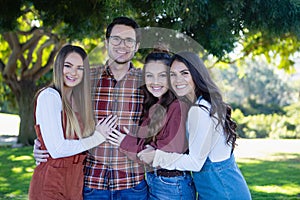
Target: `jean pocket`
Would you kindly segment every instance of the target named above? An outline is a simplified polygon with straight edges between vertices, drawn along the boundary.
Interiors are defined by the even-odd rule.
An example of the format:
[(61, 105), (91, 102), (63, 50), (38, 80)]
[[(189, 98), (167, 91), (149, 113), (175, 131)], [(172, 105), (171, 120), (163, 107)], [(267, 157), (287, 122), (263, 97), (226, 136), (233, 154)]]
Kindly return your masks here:
[(147, 185), (146, 181), (143, 180), (143, 181), (134, 187), (130, 189), (134, 192), (145, 192), (143, 191), (147, 190)]
[(158, 178), (160, 181), (161, 182), (164, 184), (172, 186), (176, 186), (180, 183), (178, 183), (179, 180), (175, 177), (167, 177), (159, 176)]
[(89, 195), (93, 193), (94, 189), (93, 188), (85, 187), (83, 189), (83, 194), (85, 195)]

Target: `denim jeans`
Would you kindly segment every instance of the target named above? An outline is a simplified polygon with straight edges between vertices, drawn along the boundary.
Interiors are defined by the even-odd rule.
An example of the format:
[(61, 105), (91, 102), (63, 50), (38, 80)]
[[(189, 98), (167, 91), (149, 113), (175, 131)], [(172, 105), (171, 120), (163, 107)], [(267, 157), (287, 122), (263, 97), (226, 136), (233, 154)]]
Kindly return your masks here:
[(84, 187), (83, 194), (83, 199), (86, 200), (147, 200), (148, 196), (148, 188), (145, 180), (140, 183), (133, 188), (122, 190), (113, 190), (115, 191), (109, 190), (101, 190)]
[(204, 200), (208, 199), (227, 200), (251, 200), (251, 195), (246, 182), (234, 159), (233, 153), (230, 158), (226, 160), (218, 162), (212, 162), (208, 157), (202, 168), (199, 172), (193, 172), (193, 177), (194, 181), (198, 194), (199, 200), (204, 199)]
[(190, 173), (186, 173), (186, 174), (182, 176), (170, 177), (156, 176), (158, 175), (148, 172), (147, 171), (146, 179), (149, 189), (149, 200), (171, 200), (169, 199), (176, 200), (194, 200), (196, 197), (195, 188)]

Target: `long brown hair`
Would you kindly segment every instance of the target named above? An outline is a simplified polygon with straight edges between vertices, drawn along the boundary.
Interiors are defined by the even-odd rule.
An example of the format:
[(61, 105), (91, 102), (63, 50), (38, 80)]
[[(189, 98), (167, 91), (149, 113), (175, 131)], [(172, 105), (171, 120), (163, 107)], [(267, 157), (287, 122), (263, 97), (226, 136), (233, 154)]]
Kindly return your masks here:
[[(171, 90), (169, 90), (164, 94), (162, 96), (160, 100), (149, 92), (145, 85), (144, 84), (142, 88), (144, 92), (143, 116), (146, 117), (149, 115), (150, 110), (151, 112), (151, 116), (148, 116), (151, 118), (150, 122), (147, 127), (148, 134), (147, 132), (148, 137), (146, 141), (146, 143), (148, 143), (156, 140), (156, 136), (163, 127), (165, 123), (165, 119), (168, 107), (176, 98), (176, 97)], [(153, 52), (149, 53), (145, 59), (145, 62), (143, 70), (144, 83), (145, 81), (145, 70), (147, 66), (147, 64), (151, 62), (152, 61), (157, 61), (161, 62), (169, 68), (171, 56), (168, 52), (158, 48), (154, 48)], [(158, 103), (158, 105), (154, 104)], [(144, 119), (143, 117), (142, 120)]]
[[(211, 104), (210, 116), (215, 118), (218, 122), (216, 126), (221, 125), (224, 131), (226, 136), (226, 140), (227, 144), (231, 144), (234, 149), (237, 136), (236, 130), (237, 126), (235, 122), (231, 119), (231, 113), (232, 109), (231, 109), (230, 105), (224, 102), (220, 91), (218, 87), (214, 82), (211, 77), (206, 67), (203, 62), (197, 54), (190, 52), (180, 52), (175, 55), (172, 58), (171, 64), (176, 60), (185, 64), (189, 71), (195, 84), (195, 93), (198, 100), (200, 96)], [(189, 102), (192, 104), (193, 102)]]
[[(93, 116), (91, 93), (90, 70), (88, 57), (84, 49), (78, 46), (69, 45), (65, 45), (61, 49), (57, 55), (54, 65), (53, 70), (53, 84), (56, 90), (58, 90), (61, 95), (62, 101), (62, 108), (65, 114), (63, 115), (64, 119), (63, 119), (66, 124), (66, 138), (73, 138), (75, 133), (77, 137), (81, 138), (89, 136), (94, 132), (95, 126), (95, 122)], [(84, 126), (84, 130), (81, 130), (79, 122), (73, 109), (70, 103), (66, 98), (64, 91), (64, 86), (63, 73), (64, 63), (67, 56), (73, 52), (74, 52), (80, 55), (83, 61), (84, 70), (83, 74), (83, 78), (81, 82), (73, 88), (72, 92), (73, 96), (73, 101), (78, 108), (78, 113), (82, 122)]]

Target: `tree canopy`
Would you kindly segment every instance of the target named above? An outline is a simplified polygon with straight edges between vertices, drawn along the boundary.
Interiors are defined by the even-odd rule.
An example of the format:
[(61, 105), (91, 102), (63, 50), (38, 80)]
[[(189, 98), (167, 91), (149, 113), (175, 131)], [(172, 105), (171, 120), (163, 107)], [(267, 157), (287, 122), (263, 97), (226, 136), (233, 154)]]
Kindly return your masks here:
[(49, 1), (31, 0), (16, 0), (12, 2), (8, 0), (3, 0), (2, 5), (0, 26), (2, 30), (12, 30), (17, 29), (16, 19), (33, 6), (35, 9), (34, 13), (36, 18), (42, 21), (43, 27), (49, 30), (59, 30), (58, 34), (70, 39), (80, 39), (88, 37), (95, 38), (103, 37), (106, 25), (116, 16), (124, 15), (132, 17), (137, 20), (141, 27), (162, 27), (177, 30), (190, 36), (200, 44), (210, 53), (216, 56), (221, 60), (228, 61), (227, 55), (235, 48), (235, 42), (243, 43), (245, 55), (254, 54), (264, 54), (270, 58), (270, 50), (275, 55), (280, 55), (282, 60), (280, 67), (288, 70), (293, 63), (288, 56), (299, 50), (300, 26), (300, 0), (215, 0), (211, 1), (201, 0), (155, 0), (151, 1), (145, 0), (137, 1), (133, 0), (119, 1), (87, 0), (53, 0)]
[[(37, 89), (46, 84), (51, 78), (51, 68), (55, 54), (64, 43), (78, 41), (89, 51), (103, 41), (106, 26), (117, 16), (126, 16), (134, 18), (141, 27), (159, 27), (185, 34), (202, 46), (207, 54), (213, 55), (219, 61), (230, 63), (234, 61), (229, 55), (238, 45), (243, 46), (240, 57), (264, 54), (268, 60), (280, 57), (280, 63), (278, 67), (289, 71), (293, 70), (293, 63), (291, 56), (300, 49), (300, 5), (299, 0), (216, 0), (209, 1), (205, 0), (126, 0), (122, 1), (90, 0), (52, 0), (48, 1), (34, 0), (0, 0), (0, 81), (5, 84), (5, 92), (9, 86), (16, 99), (21, 120), (19, 143), (31, 144), (34, 136), (33, 123), (32, 112), (32, 100)], [(27, 123), (23, 121), (26, 117)]]

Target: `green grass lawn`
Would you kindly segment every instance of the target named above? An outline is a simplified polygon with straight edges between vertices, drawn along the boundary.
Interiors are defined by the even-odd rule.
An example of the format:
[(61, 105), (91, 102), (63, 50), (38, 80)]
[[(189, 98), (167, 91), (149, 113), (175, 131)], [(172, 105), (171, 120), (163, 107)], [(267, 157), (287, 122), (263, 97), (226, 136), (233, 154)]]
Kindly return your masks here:
[(0, 199), (28, 199), (27, 196), (28, 189), (32, 174), (35, 165), (32, 152), (32, 147), (15, 148), (5, 147), (0, 147), (0, 170), (1, 168), (0, 175)]
[(280, 154), (275, 154), (270, 157), (262, 159), (237, 159), (238, 164), (248, 184), (253, 199), (280, 199), (285, 200), (300, 199), (300, 153), (283, 154), (279, 153)]
[[(277, 154), (267, 158), (261, 159), (237, 159), (240, 168), (245, 177), (251, 192), (253, 199), (300, 199), (300, 153), (291, 153), (289, 154)], [(33, 170), (35, 166), (32, 153), (32, 147), (15, 148), (5, 147), (0, 147), (0, 199), (27, 199), (28, 188)]]

